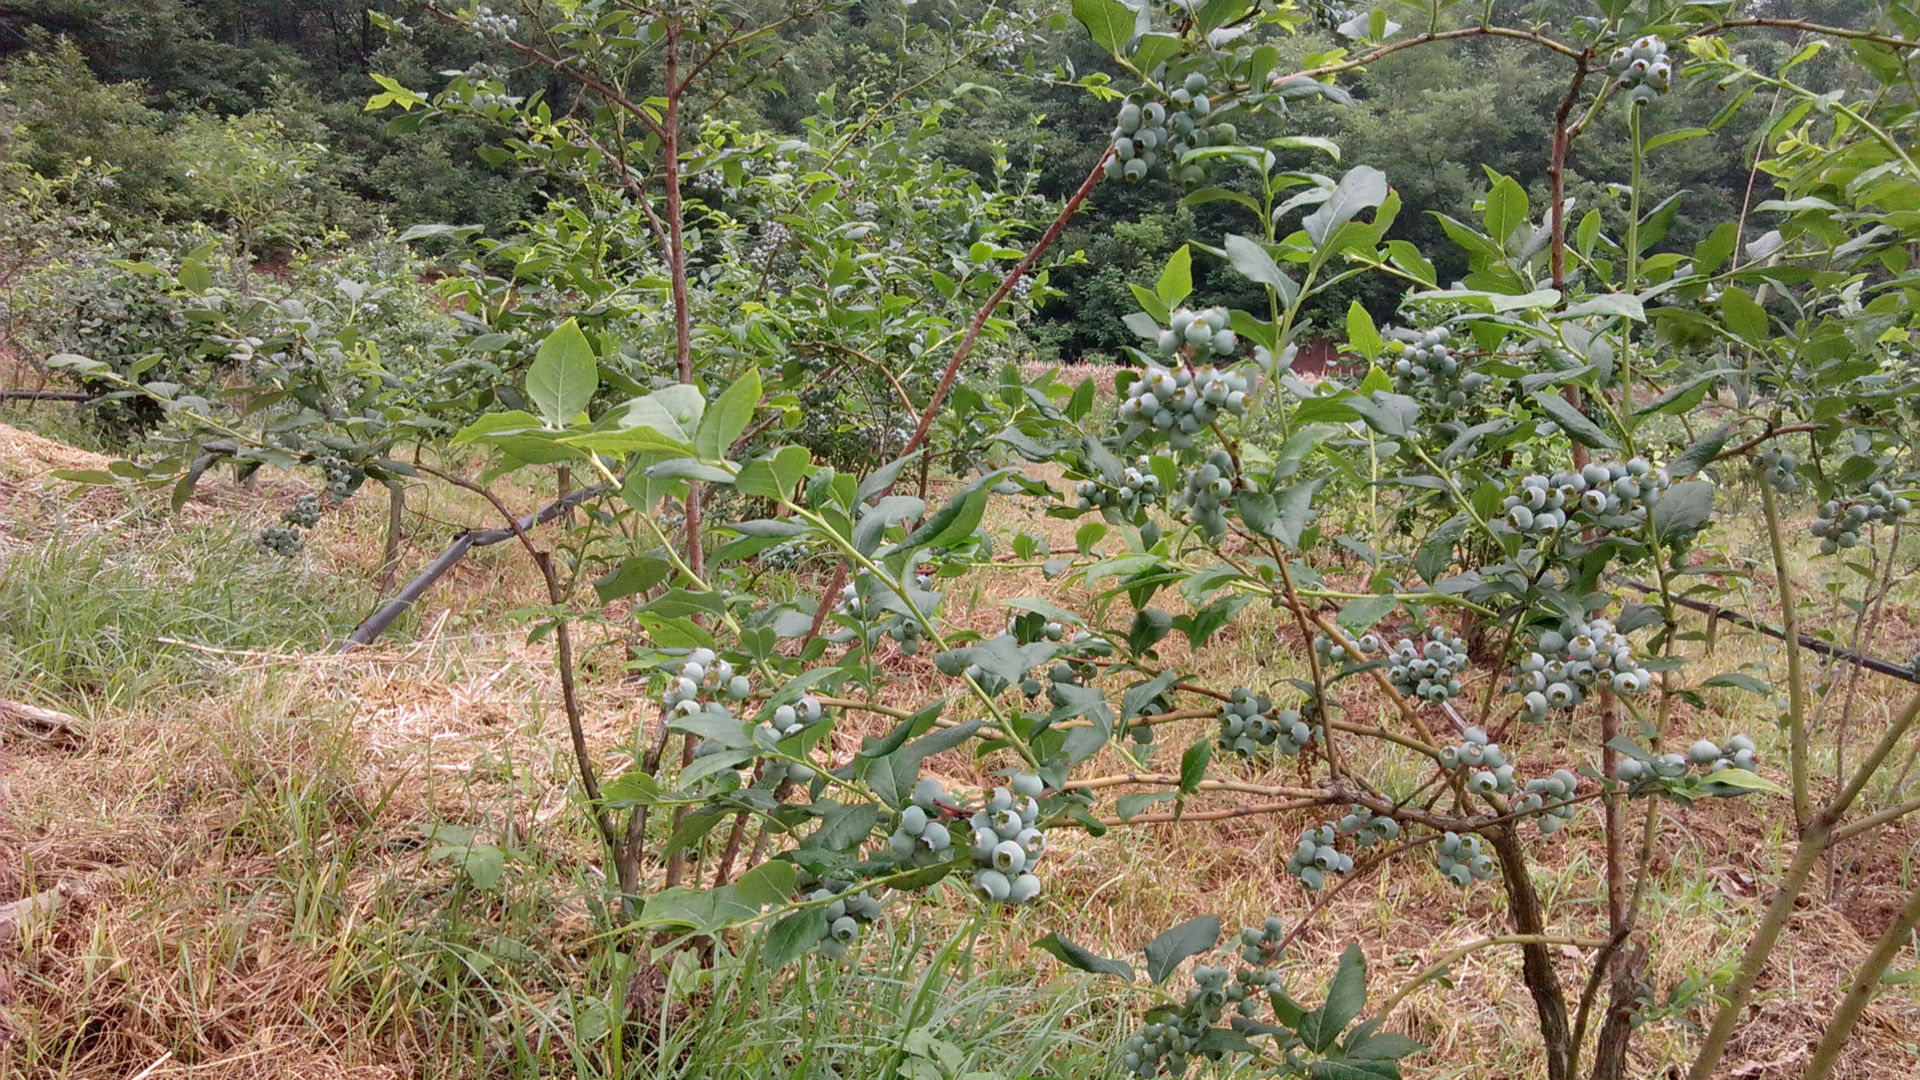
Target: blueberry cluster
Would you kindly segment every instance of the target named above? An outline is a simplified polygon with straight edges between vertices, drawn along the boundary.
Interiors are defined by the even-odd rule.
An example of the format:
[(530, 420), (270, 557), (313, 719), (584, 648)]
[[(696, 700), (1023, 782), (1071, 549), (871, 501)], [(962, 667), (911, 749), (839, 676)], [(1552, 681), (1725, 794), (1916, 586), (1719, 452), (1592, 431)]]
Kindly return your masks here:
[(931, 778), (921, 778), (914, 787), (909, 805), (902, 810), (897, 826), (889, 838), (889, 848), (896, 856), (912, 859), (915, 865), (926, 866), (946, 861), (952, 841), (951, 833), (944, 819), (946, 813), (957, 805), (938, 780)]
[(1142, 423), (1167, 434), (1170, 444), (1177, 449), (1191, 448), (1195, 435), (1223, 415), (1244, 415), (1251, 383), (1247, 376), (1206, 366), (1191, 371), (1184, 367), (1173, 370), (1150, 364), (1143, 376), (1128, 387), (1128, 396), (1118, 407), (1118, 418), (1125, 423)]
[(1796, 472), (1799, 463), (1797, 457), (1789, 452), (1770, 448), (1761, 451), (1757, 456), (1757, 461), (1765, 481), (1779, 493), (1789, 495), (1797, 493), (1802, 486)]
[[(1097, 673), (1097, 668), (1089, 660), (1113, 655), (1114, 650), (1110, 641), (1084, 630), (1074, 632), (1067, 641), (1061, 657), (1052, 664), (1047, 673), (1048, 684), (1046, 688), (1049, 701), (1057, 706), (1066, 704), (1066, 700), (1058, 690), (1059, 686), (1085, 686)], [(1039, 680), (1031, 677), (1021, 683), (1022, 692), (1031, 696), (1041, 691)]]
[(1035, 774), (1021, 773), (1012, 776), (1009, 787), (995, 787), (981, 810), (972, 815), (972, 854), (977, 868), (972, 882), (977, 895), (988, 902), (1023, 903), (1038, 895), (1042, 885), (1033, 872), (1046, 848), (1045, 833), (1037, 827), (1039, 811), (1037, 798), (1044, 786)]
[(1689, 773), (1689, 757), (1674, 752), (1654, 756), (1649, 762), (1629, 757), (1621, 761), (1615, 771), (1615, 778), (1623, 782), (1636, 785), (1659, 779), (1675, 779)]
[(1163, 1021), (1150, 1022), (1137, 1031), (1125, 1045), (1121, 1055), (1121, 1062), (1134, 1076), (1149, 1080), (1163, 1076), (1178, 1077), (1186, 1073), (1197, 1042), (1208, 1026), (1203, 1020), (1191, 1020), (1184, 1016), (1176, 1016)]
[(1400, 830), (1398, 822), (1391, 817), (1376, 814), (1365, 806), (1354, 804), (1349, 813), (1338, 821), (1339, 834), (1353, 836), (1358, 847), (1363, 849), (1389, 842), (1397, 838)]
[(1627, 91), (1634, 105), (1646, 104), (1671, 89), (1672, 67), (1664, 40), (1657, 36), (1647, 34), (1628, 45), (1622, 45), (1610, 55), (1609, 71), (1615, 75), (1618, 88)]
[(1712, 772), (1718, 772), (1732, 767), (1753, 772), (1756, 762), (1755, 755), (1757, 747), (1754, 741), (1746, 734), (1736, 734), (1723, 746), (1704, 739), (1697, 741), (1690, 746), (1688, 756), (1691, 763)]
[(782, 222), (770, 221), (763, 225), (759, 238), (747, 253), (748, 260), (755, 263), (765, 262), (783, 245), (790, 239), (790, 231)]
[(1227, 524), (1223, 511), (1235, 488), (1236, 467), (1232, 455), (1224, 450), (1215, 450), (1210, 453), (1206, 462), (1187, 471), (1178, 504), (1186, 513), (1191, 524), (1200, 530), (1209, 542), (1218, 544), (1227, 536)]
[(1134, 743), (1150, 750), (1157, 736), (1156, 725), (1146, 722), (1149, 717), (1171, 713), (1174, 709), (1174, 702), (1162, 693), (1156, 695), (1145, 704), (1128, 727), (1129, 735)]
[(1177, 1011), (1163, 1019), (1146, 1024), (1127, 1041), (1121, 1055), (1121, 1064), (1137, 1078), (1182, 1077), (1196, 1055), (1217, 1061), (1226, 1051), (1201, 1047), (1201, 1039), (1222, 1019), (1229, 1003), (1243, 1016), (1252, 1017), (1260, 1001), (1284, 988), (1280, 975), (1259, 961), (1276, 956), (1283, 933), (1279, 918), (1268, 918), (1265, 930), (1242, 930), (1242, 958), (1257, 966), (1243, 967), (1230, 973), (1225, 966), (1197, 965), (1192, 970), (1194, 985)]
[(805, 544), (793, 541), (785, 541), (759, 552), (758, 560), (763, 566), (773, 569), (790, 570), (798, 566), (810, 554)]
[[(718, 657), (712, 649), (702, 647), (692, 651), (674, 674), (663, 699), (663, 706), (681, 715), (687, 715), (699, 711), (702, 701), (722, 696), (731, 701), (739, 701), (748, 697), (751, 687), (747, 676), (736, 674), (730, 662)], [(817, 715), (818, 703), (813, 703)]]
[(1466, 781), (1468, 789), (1478, 794), (1508, 793), (1515, 788), (1514, 770), (1507, 761), (1499, 744), (1490, 742), (1487, 733), (1477, 726), (1469, 726), (1463, 731), (1461, 744), (1442, 748), (1439, 761), (1443, 769), (1470, 768), (1475, 770)]
[[(912, 656), (920, 652), (924, 631), (920, 620), (892, 610), (875, 597), (884, 590), (890, 593), (891, 589), (868, 574), (862, 574), (860, 581), (851, 581), (844, 585), (835, 607), (836, 613), (873, 624), (868, 629), (867, 638), (870, 644), (880, 636), (891, 638), (899, 643), (902, 654)], [(915, 574), (915, 586), (922, 593), (928, 592), (934, 580), (928, 574)], [(922, 614), (930, 615), (933, 611), (929, 608), (922, 608)]]
[[(826, 715), (819, 701), (811, 696), (803, 696), (793, 703), (776, 706), (762, 726), (776, 741), (794, 736), (826, 719)], [(784, 780), (803, 785), (814, 778), (815, 770), (806, 764), (781, 760), (770, 760), (765, 763), (762, 774), (763, 783), (778, 784)], [(730, 698), (742, 685), (743, 676), (732, 676), (727, 692)], [(705, 709), (726, 711), (724, 706), (709, 701)]]
[(1396, 391), (1454, 409), (1466, 406), (1472, 395), (1485, 388), (1491, 381), (1491, 376), (1464, 368), (1459, 358), (1448, 344), (1452, 334), (1447, 327), (1436, 327), (1424, 331), (1394, 328), (1387, 331), (1386, 355), (1393, 358), (1392, 365)]
[(1351, 872), (1355, 863), (1351, 856), (1337, 850), (1335, 844), (1339, 833), (1333, 824), (1323, 824), (1304, 831), (1286, 865), (1286, 871), (1301, 881), (1308, 889), (1316, 891), (1325, 886), (1327, 874), (1345, 874)]
[(1242, 687), (1233, 690), (1218, 710), (1219, 724), (1218, 745), (1244, 757), (1253, 755), (1264, 747), (1273, 746), (1286, 756), (1295, 756), (1318, 736), (1315, 728), (1304, 719), (1299, 710), (1289, 709), (1274, 713), (1271, 698)]
[(1465, 640), (1451, 634), (1442, 626), (1431, 627), (1425, 642), (1417, 644), (1412, 639), (1402, 638), (1388, 655), (1388, 678), (1403, 696), (1431, 702), (1443, 702), (1462, 693), (1459, 675), (1467, 668), (1468, 657)]
[(1564, 471), (1548, 477), (1536, 474), (1522, 477), (1520, 491), (1504, 500), (1508, 524), (1523, 535), (1536, 536), (1562, 529), (1573, 516), (1592, 524), (1605, 526), (1641, 523), (1672, 481), (1665, 468), (1656, 468), (1638, 456), (1626, 461), (1592, 461), (1578, 471)]
[(1237, 336), (1229, 327), (1231, 314), (1223, 307), (1214, 306), (1197, 312), (1183, 307), (1170, 312), (1168, 328), (1161, 330), (1156, 340), (1156, 348), (1161, 356), (1173, 357), (1185, 351), (1193, 360), (1210, 356), (1232, 356), (1238, 345)]
[(366, 477), (364, 471), (338, 458), (329, 457), (321, 459), (320, 463), (328, 491), (336, 502), (344, 502), (356, 492), (364, 482)]
[(1473, 835), (1461, 836), (1453, 832), (1446, 832), (1436, 848), (1436, 864), (1445, 877), (1461, 888), (1468, 887), (1473, 881), (1489, 879), (1495, 873), (1496, 865), (1493, 857), (1483, 852), (1480, 837)]
[(1536, 820), (1542, 834), (1550, 835), (1557, 831), (1564, 822), (1576, 816), (1577, 808), (1569, 800), (1577, 789), (1578, 780), (1574, 773), (1565, 769), (1558, 769), (1548, 777), (1529, 780), (1524, 786), (1525, 793), (1512, 804), (1513, 811), (1522, 813), (1541, 812)]
[(293, 506), (281, 514), (281, 521), (296, 528), (310, 529), (317, 525), (321, 515), (321, 505), (318, 498), (311, 494), (303, 494), (297, 498)]
[(1321, 663), (1329, 666), (1338, 665), (1342, 668), (1363, 662), (1368, 656), (1378, 654), (1383, 646), (1381, 639), (1373, 633), (1362, 634), (1353, 644), (1359, 652), (1351, 654), (1346, 646), (1334, 642), (1330, 636), (1324, 633), (1316, 633), (1312, 641), (1312, 646)]
[(1153, 505), (1162, 495), (1159, 478), (1152, 471), (1150, 458), (1141, 454), (1134, 463), (1123, 470), (1120, 485), (1109, 485), (1095, 479), (1082, 480), (1075, 488), (1079, 508), (1083, 511), (1108, 508), (1115, 508), (1129, 515), (1138, 509)]
[(1192, 73), (1169, 95), (1173, 108), (1152, 99), (1144, 88), (1132, 94), (1120, 109), (1111, 135), (1113, 152), (1103, 169), (1107, 178), (1140, 182), (1165, 152), (1176, 178), (1188, 188), (1204, 183), (1208, 171), (1199, 163), (1181, 163), (1181, 157), (1189, 150), (1210, 145), (1232, 145), (1239, 136), (1231, 123), (1210, 121), (1213, 111), (1207, 92), (1211, 83), (1203, 73)]
[(1735, 734), (1723, 746), (1705, 738), (1694, 742), (1685, 754), (1671, 753), (1656, 755), (1646, 761), (1630, 757), (1621, 761), (1615, 771), (1615, 778), (1636, 787), (1658, 780), (1677, 779), (1695, 767), (1708, 776), (1730, 769), (1755, 771), (1757, 744), (1746, 734)]
[(1652, 674), (1635, 662), (1629, 640), (1607, 619), (1597, 617), (1585, 622), (1569, 621), (1558, 630), (1545, 631), (1538, 638), (1538, 650), (1523, 658), (1512, 688), (1523, 695), (1524, 712), (1534, 720), (1544, 719), (1550, 710), (1571, 708), (1583, 702), (1588, 688), (1598, 686), (1629, 697), (1645, 691), (1652, 683)]
[(278, 555), (289, 558), (297, 556), (302, 548), (301, 531), (297, 528), (269, 525), (256, 536), (255, 546), (264, 553)]
[(838, 880), (829, 880), (804, 894), (805, 901), (831, 901), (825, 905), (828, 925), (819, 946), (822, 953), (834, 959), (842, 958), (850, 946), (860, 939), (866, 927), (878, 919), (881, 913), (881, 903), (865, 891), (853, 891), (850, 883)]
[(1243, 756), (1253, 756), (1262, 746), (1271, 745), (1278, 734), (1274, 724), (1264, 715), (1272, 709), (1271, 699), (1266, 694), (1256, 694), (1243, 687), (1234, 689), (1218, 710), (1219, 730), (1217, 742), (1222, 749), (1230, 750)]
[(1856, 547), (1861, 541), (1860, 532), (1867, 524), (1896, 524), (1912, 509), (1909, 499), (1895, 495), (1885, 483), (1876, 481), (1872, 484), (1866, 497), (1843, 501), (1831, 500), (1823, 504), (1809, 531), (1821, 541), (1819, 547), (1822, 554), (1831, 555), (1842, 549)]
[(519, 22), (512, 14), (496, 13), (488, 5), (478, 5), (473, 10), (471, 17), (472, 28), (483, 36), (503, 41), (510, 39), (519, 29)]

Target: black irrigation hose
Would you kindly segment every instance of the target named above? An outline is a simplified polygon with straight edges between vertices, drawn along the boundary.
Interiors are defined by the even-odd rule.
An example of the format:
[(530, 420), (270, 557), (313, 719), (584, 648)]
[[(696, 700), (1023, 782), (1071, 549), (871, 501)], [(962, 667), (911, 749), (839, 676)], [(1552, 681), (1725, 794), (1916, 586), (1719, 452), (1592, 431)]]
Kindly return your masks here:
[[(471, 550), (515, 539), (517, 531), (507, 527), (485, 530), (464, 530), (457, 535), (441, 555), (350, 633), (338, 651), (345, 653), (356, 647), (370, 644)], [(599, 483), (573, 492), (520, 519), (520, 531), (530, 530), (555, 518), (577, 505), (611, 490), (611, 484)]]
[(33, 391), (19, 390), (0, 390), (0, 401), (18, 400), (31, 402), (38, 401), (73, 402), (85, 403), (93, 401), (101, 395), (84, 392)]
[[(1797, 637), (1801, 646), (1835, 660), (1856, 665), (1871, 671), (1911, 683), (1920, 684), (1920, 673), (1911, 667), (1899, 665), (1832, 644), (1801, 632)], [(1673, 597), (1674, 603), (1693, 611), (1736, 624), (1783, 641), (1787, 636), (1782, 629), (1763, 623), (1733, 610), (1681, 597)], [(1658, 594), (1658, 587), (1629, 579), (1619, 579), (1625, 584), (1646, 594)]]

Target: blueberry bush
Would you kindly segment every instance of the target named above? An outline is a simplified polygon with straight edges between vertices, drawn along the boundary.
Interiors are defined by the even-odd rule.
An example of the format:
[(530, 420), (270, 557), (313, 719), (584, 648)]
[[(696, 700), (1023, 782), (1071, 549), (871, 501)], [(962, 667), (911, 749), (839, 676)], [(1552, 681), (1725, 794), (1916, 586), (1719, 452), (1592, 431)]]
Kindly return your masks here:
[[(569, 84), (571, 109), (460, 72), (434, 93), (388, 82), (371, 104), (412, 126), (479, 115), (502, 128), (501, 159), (575, 178), (580, 195), (527, 241), (495, 248), (452, 288), (495, 380), (465, 393), (457, 422), (397, 387), (368, 390), (388, 431), (519, 474), (591, 478), (596, 510), (559, 551), (511, 524), (549, 589), (547, 614), (586, 812), (607, 852), (610, 938), (647, 951), (666, 941), (751, 949), (775, 968), (814, 951), (849, 962), (892, 898), (958, 880), (983, 905), (1020, 905), (1048, 895), (1048, 837), (1110, 828), (1231, 781), (1247, 758), (1290, 756), (1303, 780), (1249, 813), (1309, 818), (1281, 872), (1318, 896), (1308, 918), (1390, 862), (1422, 866), (1461, 889), (1501, 889), (1512, 931), (1468, 946), (1519, 949), (1547, 1077), (1623, 1077), (1648, 990), (1638, 980), (1648, 950), (1689, 948), (1643, 922), (1642, 890), (1665, 802), (1778, 797), (1793, 807), (1758, 927), (1715, 991), (1689, 1076), (1714, 1076), (1785, 925), (1821, 860), (1920, 805), (1859, 814), (1856, 803), (1920, 720), (1920, 695), (1819, 778), (1808, 729), (1826, 696), (1809, 675), (1779, 497), (1814, 491), (1823, 552), (1892, 551), (1912, 492), (1912, 203), (1920, 190), (1903, 90), (1917, 20), (1896, 8), (1871, 31), (1736, 14), (1725, 3), (1603, 0), (1561, 26), (1507, 25), (1449, 3), (1404, 3), (1343, 14), (1340, 46), (1288, 71), (1275, 44), (1297, 16), (1239, 0), (1169, 5), (1073, 0), (1074, 21), (1111, 60), (1110, 72), (1055, 71), (1113, 110), (1111, 142), (1075, 193), (1050, 204), (1009, 165), (997, 190), (915, 162), (906, 99), (829, 103), (805, 135), (778, 142), (729, 130), (718, 103), (765, 74), (766, 28), (819, 10), (577, 0), (504, 11), (425, 4), (426, 16), (472, 30)], [(1400, 52), (1473, 37), (1546, 51), (1566, 65), (1545, 202), (1493, 174), (1476, 220), (1443, 220), (1469, 271), (1443, 282), (1430, 254), (1397, 237), (1394, 179), (1303, 133), (1247, 144), (1242, 128), (1347, 100), (1341, 76)], [(1285, 1076), (1396, 1077), (1419, 1044), (1391, 1029), (1400, 995), (1376, 1003), (1356, 947), (1307, 1006), (1280, 967), (1300, 926), (1270, 920), (1223, 943), (1220, 920), (1203, 915), (1151, 938), (1142, 966), (1158, 1000), (1115, 1064), (1138, 1077), (1184, 1076), (1212, 1062)], [(1184, 204), (1226, 203), (1238, 226), (1179, 248), (1120, 316), (1136, 338), (1113, 399), (975, 360), (1018, 332), (1009, 317), (1045, 289), (1054, 240), (1097, 185), (1141, 180), (1156, 169), (1179, 181)], [(1686, 194), (1653, 200), (1641, 179), (1648, 159), (1713, 129), (1662, 127), (1664, 98), (1705, 92), (1778, 101), (1756, 165), (1780, 190), (1684, 251), (1661, 246)], [(1785, 685), (1705, 670), (1687, 603), (1741, 575), (1784, 613)], [(628, 672), (653, 686), (658, 708), (623, 748), (591, 746), (574, 680), (576, 625), (629, 627)], [(1580, 939), (1549, 932), (1562, 900), (1538, 884), (1528, 853), (1583, 816), (1604, 832), (1604, 854), (1576, 894), (1604, 898), (1604, 934)], [(1198, 653), (1256, 603), (1282, 614), (1291, 679), (1213, 687), (1167, 657)], [(1397, 323), (1383, 331), (1357, 302), (1337, 332), (1358, 374), (1310, 381), (1291, 371), (1315, 301), (1360, 279), (1399, 294)], [(1035, 561), (1094, 600), (1082, 611), (1024, 598), (994, 634), (947, 616), (968, 578)], [(1624, 112), (1624, 227), (1566, 195), (1570, 144)], [(1675, 747), (1675, 709), (1715, 686), (1757, 693), (1753, 728)], [(1036, 498), (1078, 527), (1072, 553), (1022, 533), (1004, 553), (981, 525), (994, 499)], [(1912, 920), (1855, 975), (1805, 1073), (1829, 1076)], [(1724, 505), (1757, 496), (1772, 563), (1754, 575), (1706, 558)], [(1216, 259), (1258, 289), (1262, 302), (1228, 309), (1194, 295), (1195, 264)], [(752, 584), (804, 554), (832, 570), (816, 594), (773, 596)], [(1768, 70), (1746, 60), (1740, 35), (1774, 28), (1805, 35), (1804, 51)], [(931, 756), (963, 750), (1004, 783), (959, 791), (924, 771)], [(217, 409), (176, 409), (180, 423), (220, 429), (231, 457), (277, 462)], [(1130, 981), (1135, 967), (1051, 934), (1039, 944), (1069, 966)], [(1860, 92), (1803, 86), (1795, 69), (1839, 46)], [(1158, 730), (1185, 719), (1217, 724), (1158, 771)], [(992, 47), (1003, 11), (952, 31), (955, 54)], [(420, 473), (486, 497), (514, 521), (487, 483), (424, 461)], [(314, 507), (303, 506), (261, 543), (285, 551)], [(884, 723), (855, 747), (832, 736), (852, 716)], [(878, 658), (892, 647), (931, 666), (906, 678)], [(1095, 757), (1126, 762), (1122, 776), (1089, 776)], [(355, 420), (328, 412), (310, 441)], [(1163, 988), (1193, 957), (1184, 994)]]

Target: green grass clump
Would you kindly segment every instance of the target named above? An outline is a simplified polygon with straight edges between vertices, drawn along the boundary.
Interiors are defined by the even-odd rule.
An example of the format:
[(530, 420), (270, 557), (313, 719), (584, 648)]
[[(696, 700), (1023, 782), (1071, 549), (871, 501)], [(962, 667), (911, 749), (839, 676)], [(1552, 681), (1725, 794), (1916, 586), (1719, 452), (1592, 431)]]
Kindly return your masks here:
[(260, 554), (245, 527), (165, 528), (137, 536), (125, 530), (59, 529), (0, 562), (0, 684), (31, 685), (41, 693), (92, 694), (120, 704), (160, 689), (176, 694), (191, 688), (203, 667), (180, 641), (218, 649), (292, 650), (321, 648), (345, 633), (372, 597), (366, 585), (320, 573), (301, 563)]

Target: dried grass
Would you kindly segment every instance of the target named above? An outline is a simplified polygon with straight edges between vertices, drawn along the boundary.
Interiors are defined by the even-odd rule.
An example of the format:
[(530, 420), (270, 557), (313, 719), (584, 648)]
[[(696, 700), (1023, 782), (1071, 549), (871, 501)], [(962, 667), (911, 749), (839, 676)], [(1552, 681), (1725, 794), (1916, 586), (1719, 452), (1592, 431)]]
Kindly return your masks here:
[[(94, 718), (85, 746), (11, 746), (0, 760), (0, 901), (65, 889), (71, 899), (47, 925), (0, 951), (0, 1074), (31, 1040), (69, 1055), (26, 1071), (34, 1077), (387, 1078), (467, 1075), (412, 1015), (373, 1005), (361, 931), (382, 921), (429, 919), (442, 875), (421, 871), (420, 829), (451, 821), (540, 843), (557, 866), (591, 874), (592, 847), (578, 831), (566, 789), (571, 777), (547, 647), (499, 625), (499, 613), (539, 599), (524, 563), (504, 548), (466, 564), (429, 596), (417, 640), (346, 656), (206, 652), (226, 687), (216, 698), (139, 704)], [(1107, 838), (1059, 837), (1043, 903), (1003, 915), (981, 942), (982, 962), (1056, 970), (1027, 943), (1055, 928), (1097, 951), (1126, 953), (1175, 920), (1214, 911), (1232, 927), (1278, 912), (1293, 926), (1308, 915), (1309, 898), (1279, 870), (1307, 815), (1129, 827)], [(1752, 1017), (1731, 1048), (1725, 1076), (1756, 1080), (1797, 1075), (1847, 979), (1910, 885), (1920, 828), (1908, 823), (1855, 854), (1797, 919), (1766, 972)], [(1650, 972), (1658, 992), (1733, 955), (1756, 916), (1785, 824), (1778, 799), (1663, 809), (1672, 825), (1656, 854), (1648, 918), (1662, 944)], [(1365, 949), (1378, 993), (1391, 992), (1454, 946), (1508, 929), (1497, 889), (1455, 890), (1414, 860), (1359, 878), (1313, 919), (1296, 944), (1295, 991), (1308, 999), (1348, 941)], [(1395, 1024), (1433, 1047), (1415, 1074), (1538, 1078), (1532, 1010), (1513, 949), (1486, 949), (1410, 995)], [(1590, 814), (1531, 851), (1560, 934), (1601, 934), (1603, 904), (1578, 891), (1598, 878), (1601, 832)], [(1281, 613), (1253, 607), (1200, 660), (1210, 681), (1271, 686), (1303, 667), (1302, 641)], [(1839, 1075), (1859, 1078), (1920, 1073), (1920, 1007), (1910, 987), (1893, 986), (1874, 1004)], [(950, 616), (986, 632), (1004, 625), (1008, 597), (1033, 594), (1084, 610), (1090, 596), (1028, 568), (983, 575), (979, 594), (954, 594)], [(638, 690), (607, 671), (585, 683), (592, 739), (608, 752), (627, 744), (647, 712)], [(370, 573), (378, 561), (380, 508), (354, 508), (318, 536), (309, 556), (348, 573)], [(1630, 1075), (1661, 1076), (1688, 1057), (1691, 1035), (1665, 1022), (1641, 1031)], [(28, 469), (98, 467), (91, 457), (0, 427), (0, 462), (28, 460)], [(1715, 693), (1704, 710), (1679, 709), (1676, 726), (1711, 735), (1757, 723), (1746, 699)], [(1007, 504), (989, 524), (1041, 534), (1055, 551), (1071, 551), (1075, 525)], [(887, 698), (899, 705), (938, 685), (928, 657), (891, 656), (885, 663), (902, 679)], [(585, 907), (563, 897), (543, 921), (558, 954), (591, 931)], [(418, 499), (415, 545), (435, 547), (430, 521), (481, 521), (473, 505)], [(1715, 670), (1767, 659), (1765, 641), (1723, 632)], [(1564, 761), (1571, 731), (1536, 731), (1522, 767)], [(954, 753), (930, 764), (958, 785), (990, 779), (970, 758)], [(1162, 731), (1162, 761), (1212, 725), (1193, 720)], [(852, 717), (835, 736), (842, 753), (890, 722)], [(1251, 767), (1253, 782), (1298, 783), (1293, 762)], [(931, 903), (916, 917), (958, 923), (962, 905)], [(1868, 715), (1883, 715), (1894, 688), (1870, 682)], [(299, 802), (309, 833), (273, 815)], [(1234, 805), (1236, 796), (1201, 794), (1192, 808)], [(1165, 658), (1186, 663), (1185, 642), (1170, 640)], [(1567, 949), (1563, 978), (1581, 969), (1581, 955)], [(1092, 768), (1124, 765), (1110, 750)]]

